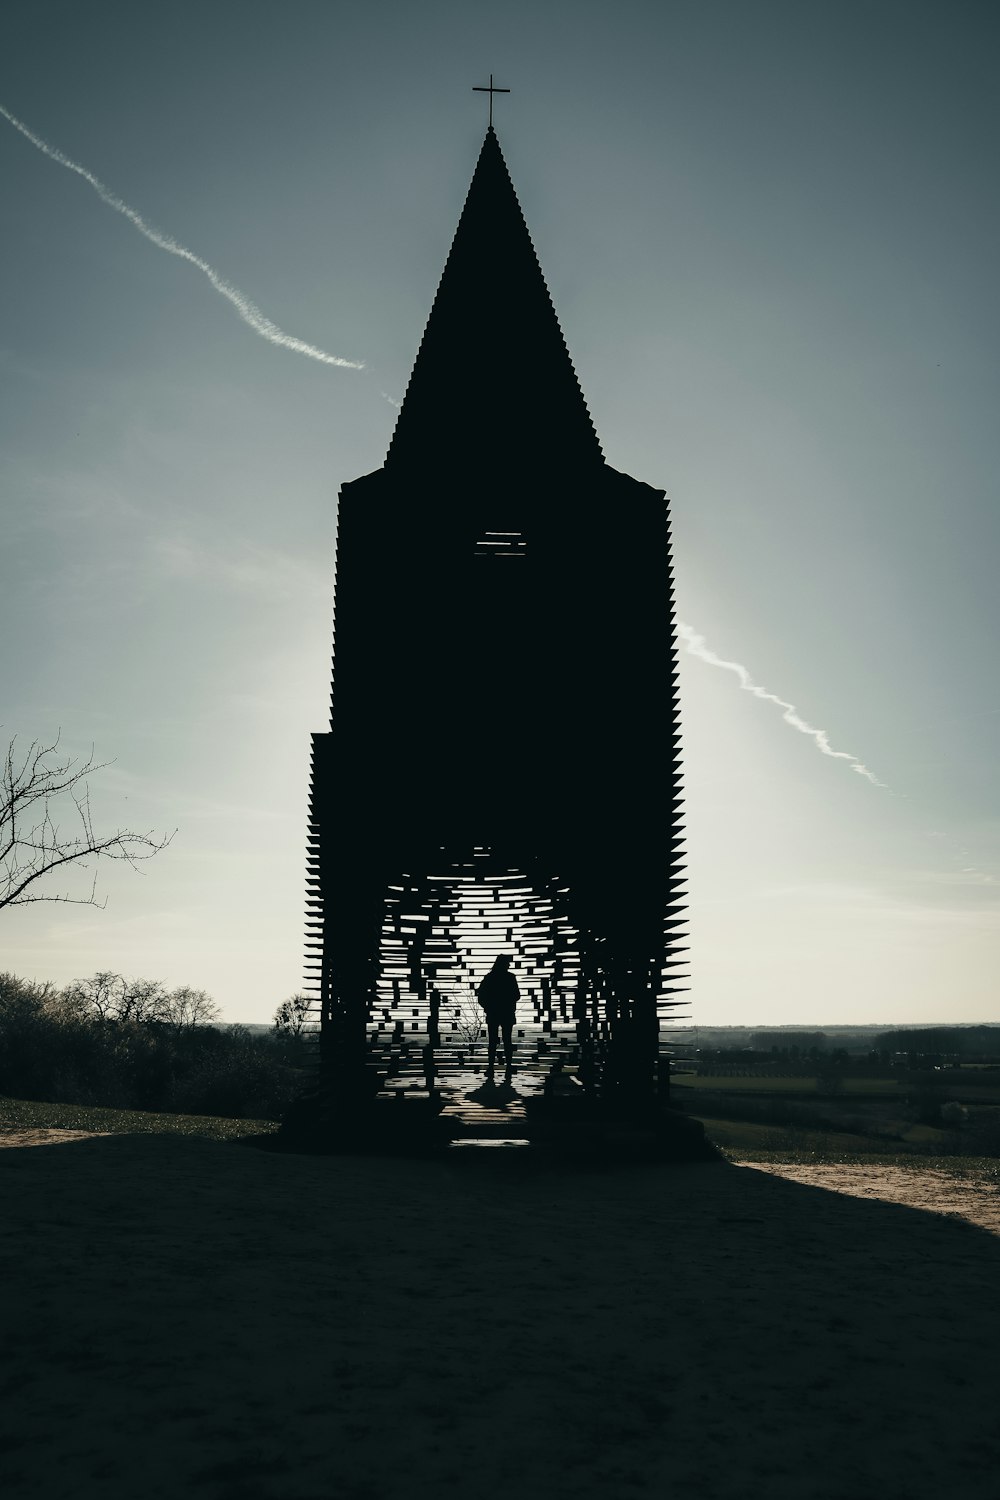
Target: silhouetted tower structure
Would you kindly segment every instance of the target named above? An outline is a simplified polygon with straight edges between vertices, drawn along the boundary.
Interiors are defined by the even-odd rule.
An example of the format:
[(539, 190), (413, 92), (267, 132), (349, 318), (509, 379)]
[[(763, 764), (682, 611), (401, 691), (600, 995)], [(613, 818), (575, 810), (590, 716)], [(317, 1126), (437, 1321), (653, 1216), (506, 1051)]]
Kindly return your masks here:
[(498, 951), (510, 952), (521, 987), (528, 1048), (575, 1061), (596, 1099), (644, 1106), (665, 1088), (663, 1025), (676, 1001), (683, 938), (678, 725), (668, 513), (663, 493), (606, 465), (492, 126), (486, 135), (384, 465), (341, 489), (338, 521), (331, 732), (314, 736), (310, 844), (310, 933), (321, 1014), (321, 1081), (328, 1098), (348, 1107), (404, 1077), (424, 1077), (431, 1092), (463, 1054), (462, 1001)]

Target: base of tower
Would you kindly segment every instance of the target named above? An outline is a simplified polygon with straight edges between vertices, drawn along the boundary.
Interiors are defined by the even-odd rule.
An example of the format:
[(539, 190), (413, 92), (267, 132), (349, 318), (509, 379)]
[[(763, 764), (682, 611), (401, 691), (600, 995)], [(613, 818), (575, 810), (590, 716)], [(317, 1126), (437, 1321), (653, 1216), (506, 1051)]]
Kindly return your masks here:
[(702, 1162), (726, 1160), (718, 1149), (706, 1139), (702, 1123), (673, 1109), (655, 1103), (645, 1107), (629, 1108), (572, 1099), (540, 1099), (527, 1102), (528, 1137), (533, 1144), (574, 1160), (592, 1159), (598, 1162)]
[(317, 1093), (295, 1101), (283, 1117), (279, 1134), (280, 1142), (286, 1149), (319, 1154), (350, 1154), (424, 1156), (439, 1154), (450, 1144), (451, 1130), (441, 1119), (439, 1105), (431, 1099), (412, 1099), (402, 1102), (368, 1099), (332, 1103)]
[[(525, 1102), (524, 1118), (515, 1134), (525, 1138), (537, 1158), (580, 1165), (640, 1162), (682, 1163), (725, 1160), (719, 1150), (706, 1139), (702, 1122), (658, 1104), (637, 1108), (612, 1107), (591, 1099), (534, 1099)], [(512, 1136), (512, 1124), (493, 1130), (479, 1125), (463, 1129), (455, 1119), (441, 1114), (441, 1099), (404, 1097), (332, 1102), (318, 1093), (296, 1101), (285, 1114), (278, 1137), (281, 1148), (312, 1154), (355, 1154), (418, 1157), (437, 1156), (471, 1136), (481, 1140)]]

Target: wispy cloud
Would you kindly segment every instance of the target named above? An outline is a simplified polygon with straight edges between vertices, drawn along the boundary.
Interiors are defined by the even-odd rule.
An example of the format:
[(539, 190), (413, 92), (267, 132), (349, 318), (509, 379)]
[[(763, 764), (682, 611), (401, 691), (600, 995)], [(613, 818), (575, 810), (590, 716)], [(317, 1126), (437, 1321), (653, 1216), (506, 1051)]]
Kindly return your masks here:
[(336, 356), (286, 333), (263, 314), (245, 294), (224, 279), (211, 265), (170, 236), (150, 225), (144, 218), (109, 189), (91, 172), (49, 144), (0, 104), (0, 114), (44, 155), (80, 177), (90, 185), (104, 203), (122, 215), (148, 240), (159, 248), (191, 264), (205, 276), (217, 292), (229, 301), (243, 321), (257, 334), (275, 345), (330, 366), (359, 370), (364, 368), (364, 363)]
[(807, 723), (792, 704), (765, 689), (754, 681), (746, 667), (739, 663), (725, 659), (710, 649), (704, 637), (687, 624), (679, 622), (676, 630), (689, 653), (710, 665), (729, 671), (737, 677), (742, 688), (756, 697), (781, 708), (783, 720), (795, 729), (811, 738), (816, 746), (824, 755), (847, 762), (853, 770), (877, 786), (887, 786), (852, 753), (833, 749), (826, 732)]

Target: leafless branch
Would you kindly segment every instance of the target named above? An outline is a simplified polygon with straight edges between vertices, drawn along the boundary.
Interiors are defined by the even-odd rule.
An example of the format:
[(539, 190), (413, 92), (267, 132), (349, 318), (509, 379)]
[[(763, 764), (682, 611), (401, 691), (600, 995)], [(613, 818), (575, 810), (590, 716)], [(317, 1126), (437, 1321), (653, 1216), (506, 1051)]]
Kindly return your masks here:
[[(83, 870), (90, 870), (89, 860), (107, 859), (124, 861), (134, 869), (168, 845), (173, 834), (161, 837), (120, 828), (108, 834), (96, 834), (92, 821), (88, 776), (105, 768), (108, 763), (95, 763), (93, 748), (85, 761), (59, 754), (59, 735), (50, 745), (35, 740), (25, 752), (18, 752), (16, 736), (8, 745), (0, 774), (0, 908), (43, 901), (102, 906), (96, 896), (96, 870), (88, 894), (75, 895), (38, 889), (38, 885), (66, 865), (74, 865)], [(63, 832), (58, 821), (59, 797), (72, 805), (76, 831)]]

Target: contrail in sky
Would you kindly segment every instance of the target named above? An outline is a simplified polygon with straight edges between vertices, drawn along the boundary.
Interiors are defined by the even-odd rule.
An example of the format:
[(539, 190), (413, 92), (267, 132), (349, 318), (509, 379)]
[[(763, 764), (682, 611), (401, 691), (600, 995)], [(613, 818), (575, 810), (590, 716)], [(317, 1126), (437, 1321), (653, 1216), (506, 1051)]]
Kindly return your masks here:
[(204, 260), (172, 238), (147, 223), (140, 214), (109, 190), (96, 176), (42, 139), (0, 104), (0, 113), (9, 123), (46, 156), (83, 178), (94, 190), (104, 203), (127, 218), (140, 233), (162, 250), (190, 263), (205, 275), (215, 290), (230, 302), (244, 322), (259, 335), (274, 344), (327, 365), (358, 370), (365, 368), (363, 363), (338, 357), (286, 333), (265, 316), (240, 290), (230, 284)]
[(876, 786), (885, 787), (885, 783), (879, 780), (858, 758), (847, 752), (835, 750), (830, 745), (827, 733), (808, 724), (799, 714), (794, 706), (755, 683), (744, 665), (720, 657), (708, 647), (704, 637), (687, 624), (678, 621), (677, 631), (688, 652), (708, 664), (730, 671), (736, 675), (742, 688), (758, 698), (776, 705), (784, 710), (781, 718), (792, 727), (812, 738), (818, 749), (827, 756), (847, 761), (853, 770)]

